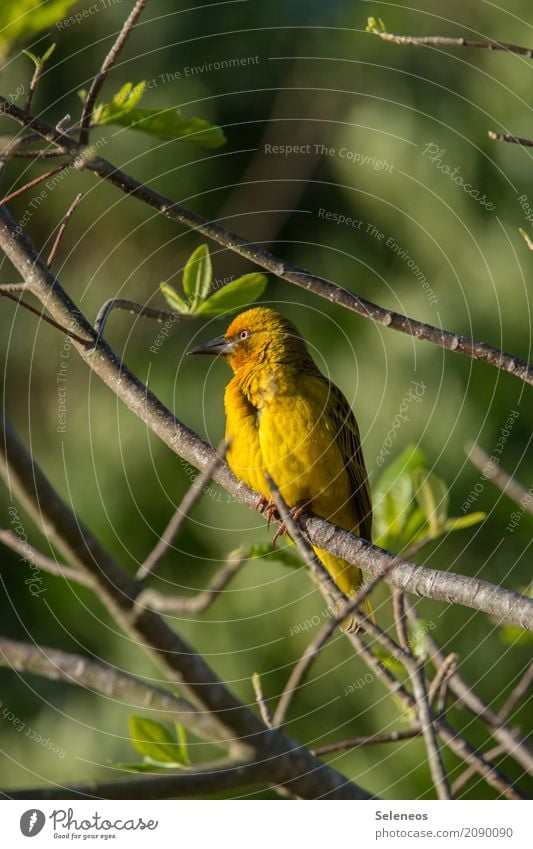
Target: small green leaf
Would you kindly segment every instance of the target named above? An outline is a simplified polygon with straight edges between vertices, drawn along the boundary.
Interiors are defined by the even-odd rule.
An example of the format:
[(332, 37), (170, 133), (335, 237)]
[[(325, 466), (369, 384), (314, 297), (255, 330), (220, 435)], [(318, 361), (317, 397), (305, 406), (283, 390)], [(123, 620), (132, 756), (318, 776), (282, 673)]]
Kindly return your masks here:
[(176, 734), (179, 746), (179, 755), (180, 763), (184, 765), (190, 765), (191, 763), (188, 748), (186, 733), (185, 727), (179, 723), (175, 723)]
[(364, 31), (380, 35), (382, 33), (386, 32), (384, 21), (380, 18), (368, 17), (367, 20), (367, 24)]
[(186, 296), (188, 296), (192, 303), (192, 311), (206, 298), (210, 291), (212, 278), (212, 266), (208, 245), (202, 244), (190, 256), (185, 266), (183, 276), (183, 289)]
[(486, 514), (483, 512), (476, 512), (460, 517), (453, 517), (447, 520), (444, 524), (444, 531), (452, 532), (472, 526), (481, 522), (486, 518)]
[(263, 544), (259, 543), (251, 546), (246, 552), (246, 556), (251, 559), (259, 559), (279, 562), (283, 565), (293, 568), (302, 568), (303, 563), (299, 556), (288, 548), (278, 549), (273, 549), (271, 543)]
[(267, 284), (267, 277), (260, 273), (250, 273), (232, 281), (217, 291), (201, 304), (195, 312), (196, 315), (209, 316), (216, 316), (229, 313), (244, 308), (259, 298), (263, 293)]
[(160, 285), (160, 289), (170, 307), (177, 313), (189, 313), (189, 305), (176, 291), (170, 284), (161, 281)]
[(144, 717), (136, 716), (130, 716), (128, 721), (131, 741), (135, 749), (145, 758), (156, 764), (180, 763), (180, 747), (164, 725)]
[(425, 456), (418, 446), (409, 445), (393, 462), (389, 464), (381, 475), (373, 491), (374, 515), (374, 525), (376, 540), (379, 545), (388, 548), (399, 548), (399, 539), (404, 529), (408, 523), (413, 506), (413, 491), (412, 470), (427, 463)]
[(47, 61), (51, 56), (55, 49), (56, 45), (54, 42), (46, 51), (41, 57), (35, 56), (37, 55), (26, 49), (22, 52), (29, 57), (33, 62), (36, 68), (42, 69)]
[(52, 26), (65, 17), (77, 0), (50, 0), (46, 3), (41, 0), (0, 0), (0, 51), (5, 53), (7, 48), (16, 41), (24, 39), (28, 40), (34, 35)]

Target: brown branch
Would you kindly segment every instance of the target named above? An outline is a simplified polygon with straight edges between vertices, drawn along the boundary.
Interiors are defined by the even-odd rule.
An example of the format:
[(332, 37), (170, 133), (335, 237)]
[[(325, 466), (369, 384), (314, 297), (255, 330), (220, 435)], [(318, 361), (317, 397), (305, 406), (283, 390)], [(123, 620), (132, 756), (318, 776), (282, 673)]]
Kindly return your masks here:
[(39, 524), (43, 527), (67, 560), (94, 577), (97, 595), (118, 624), (148, 651), (173, 682), (180, 682), (181, 688), (193, 707), (209, 714), (217, 735), (215, 742), (228, 749), (230, 755), (249, 757), (251, 753), (255, 760), (262, 763), (263, 782), (283, 785), (303, 798), (370, 798), (368, 793), (316, 759), (296, 742), (278, 730), (267, 729), (259, 719), (229, 691), (198, 653), (189, 645), (154, 611), (139, 608), (134, 601), (142, 586), (121, 569), (53, 489), (2, 413), (0, 417), (0, 470), (13, 492)]
[(533, 663), (531, 663), (515, 687), (502, 707), (498, 712), (497, 719), (502, 724), (508, 719), (516, 705), (527, 692), (533, 683)]
[[(29, 288), (47, 307), (49, 312), (62, 322), (65, 329), (73, 339), (77, 350), (86, 363), (136, 415), (150, 427), (170, 449), (199, 469), (205, 469), (215, 455), (214, 450), (174, 416), (128, 368), (103, 339), (97, 341), (95, 331), (36, 252), (26, 235), (18, 231), (16, 223), (5, 207), (0, 207), (0, 246), (25, 280)], [(509, 622), (533, 630), (533, 600), (517, 593), (474, 578), (424, 567), (407, 561), (398, 562), (396, 556), (318, 517), (304, 514), (297, 524), (314, 546), (338, 556), (376, 576), (391, 568), (387, 579), (406, 591), (449, 603), (461, 604), (497, 617), (500, 622)], [(213, 475), (213, 479), (238, 500), (257, 510), (260, 496), (236, 478), (224, 463)], [(81, 333), (86, 334), (88, 343), (79, 344)]]
[(68, 786), (42, 787), (11, 791), (4, 791), (0, 794), (9, 799), (115, 799), (119, 800), (130, 799), (149, 800), (170, 799), (194, 796), (204, 798), (208, 795), (226, 792), (240, 787), (247, 788), (264, 784), (264, 768), (262, 764), (251, 761), (247, 763), (205, 764), (176, 773), (152, 775), (105, 782), (93, 782)]
[[(453, 782), (452, 791), (455, 797), (457, 794), (476, 773), (475, 768), (470, 764), (457, 779)], [(488, 762), (505, 752), (505, 747), (499, 743), (497, 746), (492, 748), (483, 755)]]
[(128, 299), (116, 298), (106, 300), (98, 312), (94, 327), (98, 337), (103, 335), (104, 328), (110, 314), (113, 309), (119, 309), (127, 311), (133, 314), (137, 314), (162, 322), (167, 320), (178, 321), (182, 319), (185, 315), (169, 311), (150, 307)]
[(328, 754), (340, 751), (344, 751), (369, 745), (389, 743), (401, 741), (421, 736), (421, 728), (415, 727), (402, 731), (395, 731), (387, 733), (364, 736), (336, 742), (313, 749), (314, 754), (321, 757)]
[(434, 677), (431, 682), (429, 690), (429, 699), (431, 703), (435, 699), (435, 711), (437, 716), (443, 715), (446, 707), (446, 697), (449, 678), (454, 672), (456, 668), (459, 656), (455, 653), (450, 653), (439, 666)]
[(511, 143), (523, 146), (529, 147), (533, 147), (533, 140), (525, 138), (518, 137), (512, 134), (504, 133), (500, 133), (490, 130), (488, 132), (488, 137), (492, 140), (500, 142)]
[(104, 60), (99, 71), (94, 78), (89, 89), (84, 105), (80, 122), (80, 131), (79, 140), (81, 145), (86, 145), (89, 140), (90, 125), (96, 100), (109, 72), (115, 63), (142, 12), (147, 4), (147, 0), (136, 0), (136, 3)]
[(0, 200), (0, 205), (6, 204), (42, 182), (65, 168), (65, 163), (62, 163), (53, 169), (35, 178), (16, 190), (15, 190)]
[(79, 336), (75, 333), (49, 317), (26, 302), (22, 300), (21, 296), (16, 297), (11, 293), (14, 291), (21, 291), (29, 290), (27, 284), (13, 284), (5, 286), (0, 286), (0, 296), (5, 297), (35, 315), (41, 320), (58, 330), (67, 335), (74, 340), (85, 346), (90, 342), (83, 337)]
[(140, 567), (135, 578), (139, 580), (144, 580), (155, 571), (161, 559), (172, 545), (192, 509), (200, 498), (206, 485), (211, 479), (216, 470), (225, 460), (228, 445), (224, 439), (219, 446), (215, 456), (204, 470), (199, 473), (191, 484), (155, 547)]
[[(460, 704), (469, 710), (486, 724), (490, 733), (496, 741), (503, 744), (506, 748), (507, 753), (513, 756), (529, 774), (533, 776), (533, 754), (516, 729), (511, 729), (501, 724), (496, 713), (492, 710), (479, 698), (475, 692), (463, 679), (458, 671), (453, 671), (448, 680), (448, 685)], [(446, 659), (436, 641), (428, 632), (425, 637), (430, 659), (439, 664), (443, 664)], [(417, 619), (412, 607), (409, 603), (406, 608), (408, 616), (413, 622)]]
[(82, 198), (82, 193), (78, 193), (70, 205), (65, 214), (62, 221), (47, 260), (47, 264), (50, 268), (52, 266), (62, 239), (69, 221), (72, 215)]
[[(533, 385), (533, 366), (524, 360), (479, 341), (442, 329), (383, 308), (342, 288), (331, 282), (281, 259), (214, 222), (150, 189), (102, 158), (81, 160), (80, 166), (96, 174), (126, 193), (142, 201), (168, 218), (197, 231), (212, 240), (270, 272), (275, 276), (377, 323), (421, 340), (425, 340), (458, 354), (462, 354), (475, 360), (486, 362)], [(0, 96), (0, 110), (24, 126), (32, 128), (47, 140), (68, 148), (74, 155), (80, 156), (85, 149), (67, 136), (40, 119), (26, 112), (4, 98)]]
[(467, 457), (472, 463), (486, 478), (494, 483), (501, 491), (531, 514), (533, 514), (533, 486), (529, 492), (517, 481), (489, 457), (487, 453), (477, 445), (469, 444), (466, 448)]
[(248, 558), (246, 551), (237, 550), (228, 556), (226, 565), (216, 573), (213, 579), (205, 590), (192, 597), (184, 597), (168, 596), (154, 590), (148, 589), (142, 591), (137, 598), (137, 604), (165, 613), (188, 614), (197, 614), (205, 612), (211, 605), (226, 586), (240, 570)]
[(48, 557), (29, 544), (28, 542), (19, 538), (16, 534), (9, 530), (4, 529), (0, 529), (0, 541), (5, 545), (23, 556), (23, 558), (50, 574), (62, 577), (85, 586), (94, 587), (94, 582), (91, 577), (77, 569), (74, 569), (67, 565)]
[(274, 724), (272, 716), (264, 695), (260, 676), (258, 673), (254, 673), (252, 677), (252, 682), (256, 698), (256, 700), (260, 710), (261, 716), (265, 724), (268, 728), (272, 728)]
[(217, 740), (217, 729), (208, 714), (199, 712), (188, 702), (163, 689), (147, 683), (128, 673), (122, 672), (105, 663), (82, 656), (44, 646), (26, 643), (0, 637), (0, 666), (23, 673), (29, 673), (54, 681), (62, 681), (103, 695), (111, 699), (116, 699), (126, 702), (129, 706), (161, 713), (163, 719), (171, 719), (184, 725), (193, 733), (209, 740)]

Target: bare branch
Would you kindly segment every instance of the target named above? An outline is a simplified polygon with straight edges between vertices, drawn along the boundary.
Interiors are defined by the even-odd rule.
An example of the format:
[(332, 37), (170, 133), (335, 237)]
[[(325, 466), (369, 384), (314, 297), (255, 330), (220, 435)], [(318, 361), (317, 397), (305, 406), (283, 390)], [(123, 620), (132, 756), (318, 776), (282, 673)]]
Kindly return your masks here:
[[(342, 288), (331, 282), (283, 260), (212, 221), (150, 189), (102, 158), (82, 160), (81, 166), (111, 183), (124, 192), (140, 200), (169, 218), (196, 230), (221, 245), (247, 259), (278, 277), (377, 323), (421, 340), (425, 340), (451, 351), (488, 363), (533, 385), (533, 366), (527, 362), (487, 344), (413, 319), (407, 316), (383, 308)], [(32, 128), (47, 140), (66, 147), (78, 157), (83, 151), (83, 147), (42, 120), (22, 110), (4, 97), (0, 97), (0, 110), (25, 126)]]
[(78, 193), (70, 205), (65, 214), (62, 221), (47, 260), (47, 264), (50, 268), (53, 264), (53, 263), (63, 236), (69, 221), (72, 215), (82, 198), (82, 193)]
[(90, 125), (96, 100), (109, 72), (115, 63), (142, 12), (147, 4), (147, 0), (137, 0), (110, 50), (104, 60), (99, 71), (91, 83), (84, 105), (80, 123), (80, 131), (79, 140), (81, 145), (86, 145), (89, 140)]
[[(476, 771), (473, 765), (469, 765), (457, 779), (453, 783), (452, 788), (452, 792), (455, 798), (458, 793), (476, 773)], [(505, 753), (505, 747), (499, 743), (498, 746), (492, 748), (484, 754), (484, 758), (488, 761), (491, 761), (501, 754)]]
[(477, 445), (469, 444), (466, 448), (467, 457), (472, 463), (485, 477), (493, 482), (501, 491), (531, 514), (533, 514), (533, 488), (529, 492), (509, 474), (490, 458), (488, 454)]
[(503, 51), (524, 56), (528, 58), (533, 58), (533, 50), (522, 46), (494, 40), (482, 40), (460, 37), (426, 36), (418, 37), (393, 34), (378, 27), (374, 19), (370, 18), (367, 30), (373, 34), (379, 36), (382, 40), (400, 45), (423, 46), (437, 46), (468, 47)]
[[(171, 449), (197, 468), (205, 469), (216, 454), (213, 450), (169, 411), (127, 367), (103, 339), (97, 341), (94, 330), (49, 269), (42, 261), (25, 234), (18, 231), (16, 223), (5, 207), (0, 207), (0, 246), (26, 281), (31, 291), (46, 304), (49, 312), (63, 322), (80, 355), (88, 365), (136, 415), (140, 417)], [(533, 599), (484, 581), (448, 572), (431, 569), (406, 561), (397, 562), (396, 556), (318, 517), (304, 513), (297, 524), (314, 546), (338, 556), (376, 576), (390, 568), (388, 580), (406, 591), (449, 603), (461, 604), (494, 615), (502, 622), (509, 622), (533, 630)], [(213, 478), (238, 500), (257, 511), (260, 496), (236, 478), (225, 464), (213, 473)], [(78, 344), (82, 332), (90, 343)]]
[(446, 705), (446, 696), (449, 678), (454, 672), (457, 666), (458, 656), (456, 653), (450, 653), (439, 666), (429, 688), (429, 699), (431, 703), (435, 699), (435, 711), (437, 716), (444, 714)]
[(224, 440), (219, 446), (215, 456), (204, 470), (198, 474), (190, 486), (163, 533), (159, 541), (139, 569), (136, 576), (138, 580), (144, 580), (155, 571), (161, 559), (171, 546), (189, 514), (201, 496), (206, 485), (211, 479), (216, 470), (225, 460), (228, 443)]
[(531, 663), (517, 684), (500, 710), (497, 715), (497, 720), (502, 724), (508, 719), (516, 705), (520, 700), (528, 691), (533, 683), (533, 663)]
[(85, 573), (66, 565), (46, 556), (10, 530), (0, 529), (0, 541), (13, 550), (22, 555), (25, 560), (27, 560), (50, 574), (63, 577), (76, 582), (85, 586), (94, 587), (94, 582), (92, 578)]
[(261, 716), (265, 724), (268, 728), (272, 728), (274, 724), (272, 716), (264, 695), (260, 676), (258, 673), (254, 673), (252, 677), (252, 682), (254, 689), (256, 700), (260, 710)]
[(112, 310), (119, 309), (127, 311), (133, 314), (138, 314), (162, 322), (167, 320), (178, 321), (185, 317), (181, 314), (150, 307), (145, 304), (141, 304), (127, 299), (114, 298), (106, 301), (99, 310), (94, 326), (95, 331), (99, 337), (103, 335), (105, 325)]
[(488, 132), (488, 137), (492, 140), (500, 142), (510, 143), (528, 147), (533, 147), (533, 140), (531, 139), (518, 137), (512, 134), (504, 133), (500, 133), (490, 130)]
[(203, 797), (241, 787), (247, 788), (265, 783), (265, 766), (252, 761), (247, 763), (228, 763), (203, 764), (176, 773), (151, 775), (142, 777), (133, 777), (123, 780), (107, 782), (95, 782), (70, 786), (42, 787), (11, 791), (3, 791), (2, 795), (10, 799), (113, 799), (122, 800), (127, 799), (154, 800), (198, 796)]
[(416, 727), (402, 731), (395, 731), (387, 733), (364, 736), (336, 742), (313, 749), (314, 754), (321, 757), (327, 754), (357, 748), (368, 745), (389, 743), (401, 741), (421, 736), (421, 728)]
[(86, 347), (89, 341), (68, 329), (49, 317), (42, 311), (38, 310), (26, 302), (22, 300), (21, 296), (15, 297), (11, 292), (18, 291), (22, 292), (30, 288), (25, 284), (10, 284), (12, 285), (0, 286), (0, 295), (14, 302), (18, 305), (35, 315), (41, 320), (83, 345)]
[(128, 673), (122, 672), (104, 663), (82, 656), (39, 645), (26, 643), (0, 637), (0, 666), (12, 669), (22, 673), (29, 673), (55, 681), (62, 681), (125, 702), (131, 706), (164, 714), (163, 719), (171, 719), (185, 725), (192, 733), (209, 740), (217, 740), (217, 729), (207, 713), (200, 713), (188, 702), (163, 689), (151, 685)]
[(190, 614), (198, 614), (207, 610), (226, 586), (240, 570), (248, 558), (245, 551), (236, 550), (228, 556), (226, 565), (217, 572), (207, 588), (193, 597), (184, 597), (168, 596), (154, 590), (146, 589), (141, 592), (137, 599), (137, 605), (145, 606), (163, 613)]
[(0, 200), (0, 205), (6, 204), (42, 182), (46, 180), (66, 167), (65, 163), (61, 163), (60, 165), (49, 171), (35, 178), (16, 190), (15, 190)]

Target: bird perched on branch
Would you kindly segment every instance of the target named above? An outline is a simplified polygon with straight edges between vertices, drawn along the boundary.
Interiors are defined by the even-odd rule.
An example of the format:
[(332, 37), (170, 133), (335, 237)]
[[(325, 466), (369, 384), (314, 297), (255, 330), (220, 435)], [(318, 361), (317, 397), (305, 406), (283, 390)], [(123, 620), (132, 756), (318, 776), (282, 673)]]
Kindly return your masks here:
[[(191, 350), (190, 354), (209, 354), (225, 356), (234, 373), (225, 391), (226, 437), (230, 444), (227, 455), (228, 464), (236, 476), (261, 494), (272, 513), (274, 505), (265, 473), (274, 481), (295, 519), (306, 509), (331, 522), (370, 540), (372, 515), (369, 489), (356, 419), (343, 393), (322, 374), (311, 357), (305, 341), (292, 322), (273, 309), (258, 307), (243, 312), (232, 321), (225, 334)], [(362, 583), (361, 569), (340, 558), (315, 547), (315, 552), (341, 591), (349, 597), (354, 595)], [(355, 622), (351, 619), (343, 624), (345, 629), (354, 630)]]

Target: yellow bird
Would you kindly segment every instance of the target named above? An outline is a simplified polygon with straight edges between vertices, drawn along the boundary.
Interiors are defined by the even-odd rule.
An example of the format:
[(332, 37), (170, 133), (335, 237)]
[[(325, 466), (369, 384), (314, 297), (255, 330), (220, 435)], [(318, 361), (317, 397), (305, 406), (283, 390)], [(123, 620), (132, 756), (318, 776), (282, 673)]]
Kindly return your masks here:
[[(310, 355), (305, 341), (292, 322), (273, 309), (258, 307), (243, 312), (232, 321), (225, 334), (191, 350), (191, 354), (223, 355), (235, 373), (225, 390), (226, 436), (230, 444), (227, 456), (228, 464), (236, 476), (258, 492), (272, 507), (271, 494), (265, 475), (265, 470), (276, 484), (293, 514), (306, 508), (327, 520), (367, 539), (371, 539), (372, 509), (358, 426), (354, 415), (343, 393), (321, 373)], [(343, 559), (316, 548), (315, 552), (339, 588), (349, 597), (354, 595), (362, 583), (361, 570)], [(355, 621), (344, 622), (345, 629), (355, 629)]]

